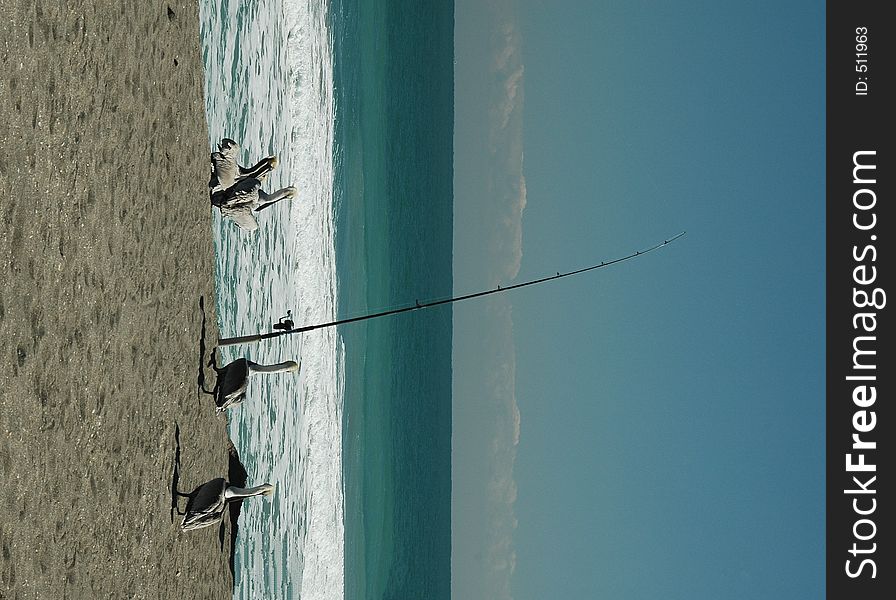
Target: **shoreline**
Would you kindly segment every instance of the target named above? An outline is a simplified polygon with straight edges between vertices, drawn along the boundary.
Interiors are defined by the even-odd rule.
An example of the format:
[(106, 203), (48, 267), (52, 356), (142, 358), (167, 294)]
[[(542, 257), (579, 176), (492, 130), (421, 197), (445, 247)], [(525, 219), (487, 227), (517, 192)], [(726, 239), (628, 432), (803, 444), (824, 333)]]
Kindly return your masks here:
[[(181, 492), (228, 472), (228, 440), (225, 420), (215, 416), (211, 397), (197, 395), (203, 297), (207, 348), (217, 339), (211, 214), (207, 198), (208, 153), (197, 1), (130, 7), (106, 0), (59, 7), (48, 2), (0, 0), (0, 15), (9, 24), (0, 56), (4, 73), (0, 81), (0, 187), (13, 192), (0, 205), (0, 339), (5, 340), (0, 385), (0, 472), (7, 484), (0, 497), (0, 598), (114, 598), (231, 597), (230, 536), (220, 544), (217, 527), (182, 534), (169, 512), (176, 429), (180, 429)], [(206, 368), (206, 382), (215, 376)]]

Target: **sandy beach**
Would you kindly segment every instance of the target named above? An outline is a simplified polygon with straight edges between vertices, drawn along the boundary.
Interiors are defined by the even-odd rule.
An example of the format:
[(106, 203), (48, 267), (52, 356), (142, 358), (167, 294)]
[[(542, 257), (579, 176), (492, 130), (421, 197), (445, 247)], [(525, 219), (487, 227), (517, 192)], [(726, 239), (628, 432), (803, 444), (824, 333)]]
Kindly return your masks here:
[(211, 219), (207, 193), (208, 151), (196, 2), (122, 3), (109, 0), (60, 3), (45, 0), (0, 0), (4, 31), (0, 45), (0, 220), (0, 338), (3, 342), (0, 391), (0, 598), (221, 598), (230, 597), (229, 535), (221, 549), (217, 527), (182, 534), (170, 514), (175, 428), (179, 426), (181, 455), (180, 487), (183, 491), (227, 472), (226, 422), (215, 416), (210, 397), (197, 395), (203, 313), (198, 303), (205, 298), (206, 341), (211, 348), (216, 338)]

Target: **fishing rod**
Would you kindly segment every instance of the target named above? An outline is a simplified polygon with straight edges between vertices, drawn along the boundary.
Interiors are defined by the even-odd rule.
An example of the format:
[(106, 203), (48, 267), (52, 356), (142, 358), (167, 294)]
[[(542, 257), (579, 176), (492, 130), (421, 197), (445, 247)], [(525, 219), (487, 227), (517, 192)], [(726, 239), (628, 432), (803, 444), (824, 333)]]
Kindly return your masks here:
[(558, 272), (554, 275), (503, 287), (499, 285), (497, 288), (445, 299), (421, 303), (418, 301), (413, 305), (360, 316), (342, 319), (280, 331), (226, 338), (219, 338), (218, 346), (226, 346), (250, 343), (292, 334), (301, 333), (382, 317), (404, 313), (491, 295), (538, 284), (571, 276), (606, 267), (638, 257), (665, 246), (683, 236), (687, 232), (681, 232), (675, 236), (654, 245), (644, 250), (640, 250), (626, 256), (565, 273)]

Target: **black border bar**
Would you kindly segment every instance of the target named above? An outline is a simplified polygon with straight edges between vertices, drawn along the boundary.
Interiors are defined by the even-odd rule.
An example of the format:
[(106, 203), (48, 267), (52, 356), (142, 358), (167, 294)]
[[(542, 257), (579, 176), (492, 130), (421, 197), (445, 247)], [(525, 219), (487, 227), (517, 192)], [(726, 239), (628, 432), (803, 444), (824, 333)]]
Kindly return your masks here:
[(896, 303), (896, 261), (893, 256), (894, 218), (894, 126), (896, 115), (893, 81), (896, 76), (892, 41), (896, 35), (896, 23), (885, 18), (886, 3), (835, 1), (827, 3), (826, 46), (827, 83), (826, 178), (827, 208), (826, 299), (827, 319), (826, 591), (829, 599), (871, 600), (896, 598), (896, 534), (893, 530), (894, 500), (892, 445), (896, 440), (892, 404), (896, 399), (896, 361), (891, 350), (896, 336), (890, 303)]

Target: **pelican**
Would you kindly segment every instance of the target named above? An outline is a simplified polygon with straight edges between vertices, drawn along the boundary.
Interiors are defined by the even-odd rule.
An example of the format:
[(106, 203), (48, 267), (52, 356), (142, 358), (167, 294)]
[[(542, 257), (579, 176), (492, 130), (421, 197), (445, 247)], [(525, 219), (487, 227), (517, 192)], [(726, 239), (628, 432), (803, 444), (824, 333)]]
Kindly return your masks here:
[(237, 359), (220, 368), (216, 366), (216, 354), (213, 352), (210, 364), (217, 373), (217, 379), (213, 393), (215, 396), (216, 412), (220, 412), (238, 405), (244, 400), (250, 376), (257, 373), (280, 373), (298, 370), (301, 366), (295, 361), (286, 361), (271, 365), (262, 365), (243, 358)]
[(240, 166), (237, 162), (237, 157), (240, 147), (235, 141), (225, 137), (218, 145), (218, 151), (211, 154), (211, 177), (209, 183), (210, 194), (227, 189), (239, 181), (246, 178), (263, 176), (270, 172), (277, 164), (277, 156), (270, 156), (261, 160), (253, 166), (248, 168)]
[(211, 204), (219, 208), (223, 217), (232, 219), (239, 228), (248, 231), (253, 231), (257, 229), (258, 225), (252, 213), (261, 211), (285, 198), (293, 198), (297, 192), (296, 188), (292, 186), (280, 189), (272, 194), (267, 193), (260, 188), (267, 172), (263, 172), (256, 177), (251, 176), (241, 179), (227, 189), (215, 191), (211, 196)]
[(259, 495), (272, 495), (275, 489), (273, 485), (267, 484), (249, 488), (242, 488), (230, 485), (224, 478), (216, 478), (201, 485), (189, 494), (177, 492), (178, 496), (189, 498), (184, 513), (184, 518), (181, 525), (183, 531), (195, 530), (213, 525), (221, 521), (228, 503)]

